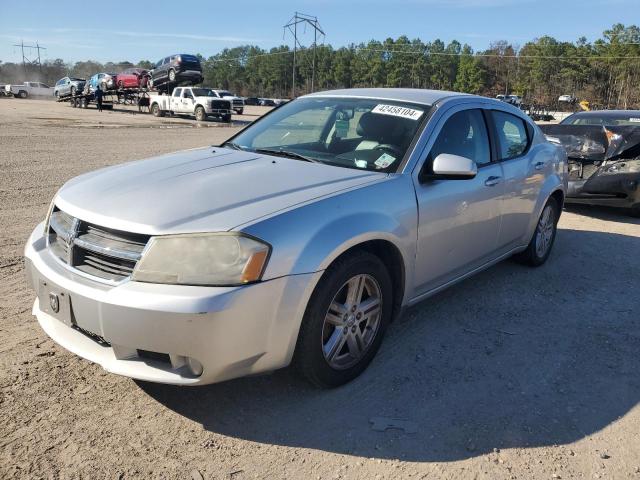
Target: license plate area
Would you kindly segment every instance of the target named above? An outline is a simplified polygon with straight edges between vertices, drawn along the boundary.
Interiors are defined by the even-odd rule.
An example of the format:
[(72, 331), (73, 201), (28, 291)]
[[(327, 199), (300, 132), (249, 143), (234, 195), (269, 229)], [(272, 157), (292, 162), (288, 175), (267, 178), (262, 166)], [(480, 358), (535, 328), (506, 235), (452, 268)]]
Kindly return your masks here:
[(73, 316), (71, 305), (71, 299), (68, 292), (47, 280), (40, 279), (38, 292), (39, 304), (41, 310), (68, 326), (74, 325)]

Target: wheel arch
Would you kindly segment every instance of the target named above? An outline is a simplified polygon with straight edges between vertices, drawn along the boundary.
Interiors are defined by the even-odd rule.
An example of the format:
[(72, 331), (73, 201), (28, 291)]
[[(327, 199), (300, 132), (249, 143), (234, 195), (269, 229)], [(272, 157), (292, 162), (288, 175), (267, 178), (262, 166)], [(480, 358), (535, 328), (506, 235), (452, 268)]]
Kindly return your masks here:
[[(374, 255), (380, 259), (385, 266), (391, 278), (393, 291), (393, 302), (392, 319), (398, 318), (402, 308), (406, 284), (406, 270), (405, 261), (400, 249), (398, 246), (388, 239), (378, 238), (374, 239), (364, 240), (349, 247), (333, 258), (327, 268), (347, 256), (359, 251), (365, 251)], [(319, 282), (322, 281), (322, 276)]]

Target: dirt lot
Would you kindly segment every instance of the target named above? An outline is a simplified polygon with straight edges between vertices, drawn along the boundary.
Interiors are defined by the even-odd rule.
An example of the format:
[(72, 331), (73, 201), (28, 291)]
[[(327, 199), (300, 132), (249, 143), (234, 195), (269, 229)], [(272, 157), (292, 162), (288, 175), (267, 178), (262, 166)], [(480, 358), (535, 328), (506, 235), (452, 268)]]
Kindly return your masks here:
[[(417, 306), (392, 326), (377, 358), (361, 379), (334, 391), (317, 391), (286, 372), (191, 389), (139, 383), (103, 372), (100, 368), (63, 350), (45, 336), (30, 313), (34, 294), (26, 289), (21, 256), (23, 245), (33, 226), (41, 221), (52, 196), (64, 181), (82, 172), (159, 153), (217, 143), (238, 129), (207, 122), (210, 128), (196, 128), (192, 120), (161, 119), (118, 112), (100, 113), (37, 100), (0, 99), (0, 230), (0, 478), (144, 478), (209, 479), (464, 478), (493, 479), (640, 478), (640, 293), (640, 222), (609, 210), (582, 208), (565, 211), (551, 260), (542, 268), (532, 269), (507, 261)], [(417, 433), (399, 430), (373, 431), (369, 419), (376, 416), (404, 419)], [(249, 114), (260, 115), (260, 109), (247, 109)]]

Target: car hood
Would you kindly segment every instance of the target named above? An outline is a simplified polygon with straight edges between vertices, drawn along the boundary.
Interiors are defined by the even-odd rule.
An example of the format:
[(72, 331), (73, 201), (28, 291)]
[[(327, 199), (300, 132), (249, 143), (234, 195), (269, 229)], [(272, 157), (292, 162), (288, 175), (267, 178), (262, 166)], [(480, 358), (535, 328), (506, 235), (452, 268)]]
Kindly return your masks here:
[(152, 235), (212, 231), (227, 231), (265, 216), (347, 189), (387, 178), (386, 174), (331, 166), (216, 147), (199, 149), (184, 151), (140, 161), (110, 167), (76, 177), (65, 184), (56, 195), (55, 203), (60, 209), (80, 219), (110, 228)]

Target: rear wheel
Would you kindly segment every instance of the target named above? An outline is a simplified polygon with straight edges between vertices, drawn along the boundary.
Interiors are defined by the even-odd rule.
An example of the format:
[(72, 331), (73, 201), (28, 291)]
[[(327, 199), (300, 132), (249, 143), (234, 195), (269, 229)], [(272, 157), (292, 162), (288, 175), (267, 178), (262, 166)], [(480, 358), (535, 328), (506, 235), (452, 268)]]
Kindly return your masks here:
[(151, 112), (153, 116), (157, 117), (161, 117), (163, 116), (163, 112), (162, 111), (157, 103), (154, 103), (151, 107)]
[(26, 91), (22, 90), (20, 90), (18, 94), (18, 97), (23, 99), (27, 98), (28, 95)]
[(555, 198), (550, 197), (544, 207), (540, 216), (533, 236), (526, 250), (516, 255), (516, 259), (526, 264), (533, 266), (539, 266), (545, 263), (550, 254), (555, 238), (557, 230), (557, 223), (559, 219), (559, 207)]
[(303, 319), (294, 357), (294, 364), (302, 375), (315, 384), (322, 387), (336, 387), (352, 380), (362, 373), (376, 354), (391, 316), (392, 300), (392, 284), (388, 271), (379, 258), (365, 251), (361, 251), (349, 255), (337, 261), (326, 271), (311, 297)]
[(171, 83), (175, 82), (176, 78), (176, 74), (174, 70), (172, 68), (168, 73), (168, 78)]
[(72, 97), (76, 95), (76, 87), (72, 86), (70, 89), (70, 94)]
[(197, 121), (204, 121), (206, 118), (206, 114), (204, 109), (202, 106), (198, 106), (195, 110), (195, 117)]

